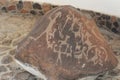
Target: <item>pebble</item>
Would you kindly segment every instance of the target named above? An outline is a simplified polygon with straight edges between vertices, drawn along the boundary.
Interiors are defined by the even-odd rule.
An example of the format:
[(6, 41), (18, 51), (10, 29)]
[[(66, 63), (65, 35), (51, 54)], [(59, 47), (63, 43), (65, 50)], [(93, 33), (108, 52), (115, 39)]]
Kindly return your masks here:
[(26, 72), (23, 72), (16, 74), (17, 75), (13, 78), (16, 80), (28, 80), (28, 78), (30, 75), (30, 73)]
[(50, 9), (51, 11), (51, 7), (52, 8), (50, 4), (44, 3), (43, 5), (42, 3), (42, 8), (44, 12), (45, 13), (49, 11)]
[(14, 5), (12, 5), (7, 8), (9, 11), (12, 10), (16, 10), (16, 6)]
[(10, 55), (14, 55), (16, 53), (16, 49), (12, 49), (14, 50), (10, 50), (9, 53)]
[(13, 60), (11, 56), (7, 55), (3, 57), (1, 61), (2, 64), (8, 64), (12, 62)]
[(4, 39), (2, 43), (3, 45), (7, 45), (7, 46), (11, 44), (12, 40), (7, 38), (5, 39)]
[(7, 72), (9, 73), (2, 74), (1, 79), (2, 80), (13, 80), (14, 72)]
[(7, 70), (5, 66), (0, 66), (0, 74), (2, 72), (6, 72)]

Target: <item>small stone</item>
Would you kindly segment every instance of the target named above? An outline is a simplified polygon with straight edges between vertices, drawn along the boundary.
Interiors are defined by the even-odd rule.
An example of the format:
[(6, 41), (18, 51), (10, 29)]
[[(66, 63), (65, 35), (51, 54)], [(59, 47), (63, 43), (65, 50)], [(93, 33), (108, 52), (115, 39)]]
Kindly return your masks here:
[(98, 21), (102, 20), (101, 17), (98, 17), (97, 19)]
[(116, 21), (116, 17), (115, 16), (111, 16), (111, 21), (114, 22)]
[(50, 4), (44, 3), (42, 6), (42, 8), (44, 12), (45, 13), (49, 11), (49, 9), (50, 11), (52, 6)]
[(13, 77), (15, 73), (11, 72), (7, 73), (6, 73), (1, 76), (1, 80), (13, 80), (12, 77)]
[(114, 53), (117, 57), (118, 56), (120, 55), (119, 51), (114, 51)]
[(4, 45), (10, 45), (12, 41), (11, 39), (4, 39), (2, 43)]
[(11, 56), (7, 55), (8, 56), (4, 56), (1, 61), (2, 64), (8, 64), (12, 62), (13, 60)]
[(112, 28), (112, 30), (111, 31), (115, 33), (117, 33), (119, 32), (115, 29), (117, 28)]
[(14, 78), (14, 80), (28, 80), (28, 78), (30, 74), (31, 73), (29, 73), (25, 71), (26, 72), (21, 72), (17, 74), (16, 75)]
[(120, 69), (115, 69), (117, 70), (113, 70), (108, 73), (108, 74), (112, 76), (116, 76), (120, 74)]
[(19, 71), (17, 72), (21, 71), (24, 71), (24, 69), (20, 67), (16, 67), (15, 65), (13, 66), (14, 65), (9, 65), (7, 66), (9, 70), (14, 71)]
[(19, 12), (22, 13), (28, 13), (28, 11), (24, 9), (23, 9)]
[(0, 74), (2, 72), (6, 72), (7, 70), (5, 66), (0, 66)]
[(14, 10), (16, 10), (16, 6), (14, 5), (12, 5), (7, 8), (9, 11)]
[(118, 27), (117, 30), (119, 33), (120, 35), (120, 27)]
[(106, 15), (106, 19), (109, 20), (110, 20), (110, 16)]
[(112, 25), (109, 21), (106, 21), (106, 28), (107, 26), (110, 30), (112, 26)]
[(21, 1), (19, 1), (17, 5), (17, 9), (20, 10), (23, 8), (23, 2)]
[(102, 14), (104, 15), (100, 16), (104, 19), (102, 20), (106, 19), (106, 15)]
[(37, 14), (36, 11), (32, 10), (30, 12), (31, 14), (36, 15)]
[(40, 9), (41, 10), (42, 9), (40, 4), (36, 3), (34, 3), (33, 6), (34, 9)]
[[(59, 7), (56, 5), (52, 5), (52, 9), (53, 8)], [(80, 11), (80, 9), (78, 7), (77, 9)]]
[(98, 23), (102, 26), (105, 25), (105, 21), (101, 21)]
[(80, 11), (80, 8), (75, 8), (79, 11)]
[(93, 17), (94, 20), (96, 17), (94, 17), (95, 15), (95, 13), (91, 11), (90, 13), (91, 17)]
[(120, 22), (120, 18), (117, 18), (117, 21)]
[(15, 62), (10, 63), (8, 66), (7, 64), (7, 68), (11, 71), (16, 71), (14, 70), (18, 71), (22, 71), (24, 69), (20, 66), (18, 66), (20, 65)]
[(1, 9), (2, 11), (7, 13), (8, 11), (6, 7), (2, 7)]
[(24, 1), (23, 5), (24, 4), (23, 8), (24, 6), (24, 9), (30, 11), (31, 8), (32, 10), (32, 3), (29, 1)]
[(41, 15), (44, 15), (44, 12), (43, 11), (39, 11), (40, 16)]
[(31, 75), (30, 75), (28, 79), (29, 80), (40, 80), (42, 79), (37, 79), (35, 76)]
[(101, 14), (97, 12), (95, 14), (98, 16), (102, 15)]
[(18, 0), (10, 0), (8, 5), (15, 5), (21, 0), (16, 1)]
[(119, 24), (116, 22), (113, 23), (113, 24), (116, 28), (119, 27)]
[(14, 55), (16, 53), (16, 49), (14, 49), (9, 52), (10, 55)]

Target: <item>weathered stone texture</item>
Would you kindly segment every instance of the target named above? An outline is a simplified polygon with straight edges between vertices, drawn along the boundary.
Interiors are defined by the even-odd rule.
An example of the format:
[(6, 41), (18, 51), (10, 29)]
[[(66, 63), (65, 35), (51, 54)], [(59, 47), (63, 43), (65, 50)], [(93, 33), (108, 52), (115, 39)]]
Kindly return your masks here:
[[(15, 46), (17, 46), (20, 41), (25, 37), (32, 28), (32, 27), (34, 23), (37, 19), (39, 17), (45, 14), (44, 10), (49, 11), (50, 9), (58, 7), (58, 5), (52, 5), (48, 4), (46, 8), (45, 6), (43, 10), (42, 8), (42, 4), (36, 3), (38, 4), (36, 4), (32, 2), (26, 2), (22, 1), (10, 0), (12, 2), (8, 2), (8, 0), (4, 0), (0, 0), (0, 61), (5, 55), (9, 55), (14, 56), (15, 52)], [(91, 15), (95, 20), (97, 24), (100, 28), (102, 34), (109, 43), (118, 59), (119, 61), (120, 57), (120, 36), (118, 35), (120, 32), (120, 18), (114, 17), (116, 16), (111, 16), (99, 13), (88, 11), (86, 11), (86, 13)], [(2, 66), (2, 68), (8, 68), (11, 72), (7, 71), (4, 70), (6, 69), (2, 69), (2, 70), (4, 72), (0, 73), (0, 80), (6, 80), (13, 79), (13, 75), (14, 77), (18, 72), (18, 75), (20, 70), (21, 71), (23, 71), (23, 72), (20, 72), (24, 74), (24, 69), (19, 69), (19, 67), (13, 62), (7, 64), (5, 64), (4, 67), (2, 65), (4, 64), (0, 63), (0, 66)], [(114, 70), (110, 72), (109, 71), (109, 75), (106, 75), (106, 74), (99, 79), (100, 80), (118, 80), (120, 79), (120, 75), (119, 71), (120, 67), (120, 62), (118, 66), (115, 70)], [(29, 74), (32, 76), (29, 76), (27, 80), (40, 80)], [(81, 12), (83, 10), (79, 9), (77, 9)], [(33, 15), (35, 16), (28, 15), (29, 13)], [(33, 8), (33, 4), (35, 4), (34, 6)], [(22, 14), (21, 16), (21, 12), (23, 12)], [(62, 50), (63, 51), (64, 51), (63, 47)], [(16, 78), (15, 78), (16, 80), (18, 79)], [(23, 10), (25, 11), (20, 11)], [(15, 16), (10, 16), (13, 15)], [(39, 16), (37, 16), (38, 14)], [(11, 15), (8, 15), (9, 14)], [(16, 16), (17, 15), (19, 16)], [(64, 45), (63, 46), (64, 48)], [(3, 73), (5, 74), (2, 74)]]
[(34, 29), (30, 32), (26, 38), (25, 38), (18, 44), (17, 51), (15, 58), (21, 62), (22, 62), (24, 66), (26, 62), (28, 64), (36, 67), (40, 70), (42, 70), (45, 75), (51, 80), (63, 80), (67, 79), (71, 80), (76, 79), (80, 77), (82, 78), (83, 76), (85, 77), (88, 75), (96, 75), (102, 72), (105, 72), (110, 70), (116, 67), (118, 63), (117, 59), (116, 58), (108, 44), (99, 31), (92, 17), (88, 14), (84, 14), (84, 12), (80, 12), (74, 8), (70, 6), (63, 6), (52, 10), (43, 16), (42, 18), (37, 24)]
[(8, 71), (7, 70), (5, 66), (0, 66), (0, 73)]
[(1, 61), (2, 64), (8, 64), (12, 62), (13, 60), (11, 56), (7, 55), (8, 56), (4, 56)]

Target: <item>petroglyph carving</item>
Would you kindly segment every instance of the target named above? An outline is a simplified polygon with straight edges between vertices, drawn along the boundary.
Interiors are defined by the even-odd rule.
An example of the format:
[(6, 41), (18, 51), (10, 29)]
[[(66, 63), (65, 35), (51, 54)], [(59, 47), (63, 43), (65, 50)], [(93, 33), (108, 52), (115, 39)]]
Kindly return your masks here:
[[(24, 63), (27, 63), (36, 67), (39, 71), (43, 71), (44, 75), (45, 73), (44, 79), (46, 75), (50, 80), (65, 80), (58, 76), (61, 76), (66, 79), (71, 80), (77, 79), (81, 74), (86, 76), (86, 74), (98, 74), (98, 73), (113, 69), (117, 64), (118, 63), (111, 50), (107, 43), (98, 30), (93, 20), (89, 18), (86, 17), (82, 12), (80, 13), (74, 8), (69, 6), (65, 6), (63, 7), (59, 7), (54, 9), (50, 11), (42, 17), (42, 18), (38, 23), (37, 25), (29, 34), (19, 45), (18, 47), (18, 51), (16, 55), (16, 59)], [(40, 72), (39, 75), (43, 75)], [(23, 47), (25, 48), (20, 48)]]
[[(47, 32), (47, 36), (46, 40), (47, 38), (47, 42), (48, 48), (54, 49), (53, 50), (54, 52), (58, 54), (57, 63), (61, 63), (62, 65), (62, 56), (60, 55), (64, 55), (68, 57), (72, 57), (78, 59), (79, 63), (80, 63), (80, 59), (82, 59), (82, 57), (85, 57), (86, 61), (91, 61), (95, 64), (93, 65), (100, 64), (102, 67), (103, 61), (104, 60), (101, 60), (102, 55), (106, 54), (106, 50), (101, 46), (102, 47), (98, 49), (98, 46), (92, 42), (91, 41), (90, 39), (93, 37), (84, 27), (85, 27), (80, 21), (80, 19), (76, 17), (74, 17), (74, 14), (69, 13), (69, 15), (66, 15), (66, 21), (61, 24), (57, 24), (57, 18), (58, 20), (62, 17), (61, 12), (57, 12), (55, 16), (54, 21), (55, 22), (51, 21), (53, 24), (54, 26), (55, 24), (54, 28), (49, 29), (49, 32)], [(89, 59), (89, 54), (91, 53), (96, 53), (95, 55), (90, 58)], [(93, 35), (95, 35), (95, 37), (99, 39), (99, 38), (94, 31), (93, 29), (92, 31)], [(108, 60), (107, 59), (107, 55), (105, 55), (105, 59), (104, 61)], [(49, 19), (51, 19), (50, 17)]]

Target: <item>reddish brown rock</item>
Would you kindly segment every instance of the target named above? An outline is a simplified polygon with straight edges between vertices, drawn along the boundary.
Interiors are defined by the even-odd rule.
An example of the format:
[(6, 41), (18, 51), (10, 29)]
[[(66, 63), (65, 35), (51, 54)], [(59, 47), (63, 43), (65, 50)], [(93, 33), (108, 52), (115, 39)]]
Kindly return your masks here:
[(33, 9), (37, 9), (41, 10), (42, 9), (40, 4), (38, 3), (34, 3), (33, 5)]
[(47, 12), (50, 10), (51, 10), (52, 6), (50, 4), (44, 3), (43, 5), (42, 3), (42, 8), (45, 14)]
[(16, 62), (23, 66), (26, 70), (39, 77), (41, 77), (45, 80), (73, 80), (87, 76), (94, 75), (104, 72), (108, 71), (116, 67), (118, 62), (114, 55), (112, 50), (107, 43), (103, 37), (100, 33), (95, 23), (90, 16), (86, 15), (83, 13), (78, 11), (74, 8), (70, 6), (62, 6), (64, 7), (60, 7), (53, 9), (43, 16), (37, 23), (35, 27), (29, 34), (25, 39), (18, 44), (17, 51), (15, 58), (16, 58)]
[(111, 16), (112, 20), (112, 22), (115, 22), (116, 21), (116, 17), (115, 16)]
[(24, 9), (28, 10), (29, 12), (32, 8), (32, 2), (26, 1), (22, 4), (24, 4)]
[(0, 5), (6, 5), (8, 2), (8, 0), (0, 0)]
[(22, 13), (28, 13), (30, 11), (23, 9), (19, 12)]
[(20, 0), (17, 4), (17, 9), (19, 10), (23, 9), (23, 5), (24, 7), (23, 2), (23, 1)]
[(9, 11), (12, 10), (16, 10), (16, 6), (14, 5), (12, 5), (7, 8)]

